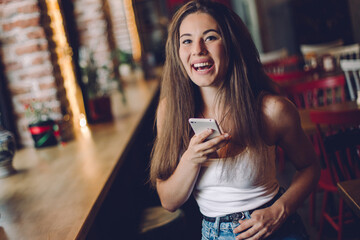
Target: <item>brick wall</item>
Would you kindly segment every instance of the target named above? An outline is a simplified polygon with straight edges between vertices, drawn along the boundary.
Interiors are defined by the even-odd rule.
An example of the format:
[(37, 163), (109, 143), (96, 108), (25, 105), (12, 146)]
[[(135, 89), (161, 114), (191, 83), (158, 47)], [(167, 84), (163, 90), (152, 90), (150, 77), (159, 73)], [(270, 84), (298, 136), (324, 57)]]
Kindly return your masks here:
[[(24, 146), (33, 146), (33, 141), (28, 130), (28, 121), (25, 115), (25, 105), (35, 99), (42, 101), (52, 109), (51, 117), (55, 120), (61, 120), (70, 115), (62, 78), (59, 68), (56, 64), (55, 54), (53, 52), (54, 44), (49, 33), (49, 23), (45, 13), (41, 11), (46, 11), (45, 1), (33, 0), (22, 0), (10, 1), (0, 0), (0, 40), (3, 56), (1, 60), (5, 68), (5, 77), (11, 94), (12, 102), (20, 143)], [(131, 45), (122, 1), (114, 0), (73, 0), (75, 21), (77, 26), (80, 46), (94, 52), (95, 61), (99, 67), (105, 66), (112, 70), (111, 52), (114, 47), (131, 53)], [(110, 12), (112, 32), (107, 30), (109, 26), (104, 13), (104, 3), (108, 4)], [(100, 88), (107, 88), (109, 82), (106, 74), (100, 74)], [(114, 34), (111, 39), (115, 40), (112, 46), (109, 41), (109, 33)]]
[(115, 0), (108, 0), (111, 17), (113, 25), (113, 30), (116, 42), (117, 47), (123, 51), (128, 53), (132, 53), (130, 38), (127, 24), (126, 20), (126, 16), (124, 8), (124, 4), (123, 1)]
[[(94, 53), (94, 58), (95, 62), (99, 69), (100, 69), (104, 66), (112, 70), (111, 49), (109, 43), (107, 29), (107, 24), (104, 13), (103, 8), (103, 0), (77, 0), (72, 2), (74, 3), (75, 20), (78, 30), (79, 41), (82, 48), (86, 49), (85, 51)], [(100, 87), (106, 89), (109, 82), (106, 73), (101, 74), (101, 69), (99, 73), (98, 71), (99, 77)]]
[(41, 15), (37, 0), (18, 0), (16, 1), (3, 1), (1, 4), (1, 16), (0, 35), (1, 49), (3, 53), (3, 57), (2, 61), (5, 67), (5, 76), (7, 81), (7, 85), (11, 93), (14, 113), (20, 141), (20, 144), (26, 146), (33, 146), (33, 141), (28, 130), (28, 120), (25, 116), (25, 104), (27, 104), (35, 99), (46, 102), (49, 107), (53, 109), (51, 116), (54, 120), (59, 120), (63, 117), (60, 108), (60, 102), (57, 96), (57, 90), (55, 78), (53, 72), (53, 68), (50, 57), (49, 46), (44, 29), (41, 24)]

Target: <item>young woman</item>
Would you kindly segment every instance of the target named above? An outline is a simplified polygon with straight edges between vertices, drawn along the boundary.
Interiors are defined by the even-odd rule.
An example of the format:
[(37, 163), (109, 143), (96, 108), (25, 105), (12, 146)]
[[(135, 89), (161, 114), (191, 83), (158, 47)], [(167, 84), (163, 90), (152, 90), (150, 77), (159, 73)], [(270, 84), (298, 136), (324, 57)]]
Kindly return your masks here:
[[(301, 127), (298, 113), (294, 105), (286, 99), (277, 95), (270, 80), (263, 71), (256, 48), (244, 24), (237, 15), (222, 4), (208, 1), (191, 1), (182, 7), (174, 16), (170, 26), (166, 48), (166, 60), (157, 115), (157, 136), (152, 155), (150, 178), (157, 190), (163, 207), (171, 211), (177, 210), (193, 194), (204, 217), (202, 231), (203, 239), (263, 239), (269, 237), (273, 239), (307, 239), (301, 220), (295, 212), (316, 185), (319, 174), (319, 166), (312, 146)], [(275, 151), (277, 146), (281, 147), (297, 170), (290, 187), (283, 193), (276, 178)], [(206, 140), (213, 130), (207, 130), (196, 136), (191, 130), (188, 119), (192, 117), (217, 119), (223, 134), (210, 140)]]

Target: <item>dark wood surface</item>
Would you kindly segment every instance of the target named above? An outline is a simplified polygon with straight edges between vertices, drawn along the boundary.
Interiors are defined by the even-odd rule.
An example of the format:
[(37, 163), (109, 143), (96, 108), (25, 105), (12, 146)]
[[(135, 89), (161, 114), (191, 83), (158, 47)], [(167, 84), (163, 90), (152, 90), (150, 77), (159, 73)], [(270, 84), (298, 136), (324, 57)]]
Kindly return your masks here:
[(354, 179), (356, 180), (352, 180), (340, 182), (337, 183), (338, 190), (340, 194), (345, 200), (345, 201), (348, 205), (359, 218), (360, 216), (360, 179)]
[(338, 112), (345, 112), (351, 110), (358, 109), (360, 112), (360, 106), (358, 105), (357, 105), (356, 101), (347, 101), (347, 102), (328, 105), (329, 106), (324, 106), (311, 109), (300, 109), (299, 112), (302, 127), (307, 134), (310, 135), (315, 133), (316, 129), (316, 128), (315, 124), (311, 122), (310, 115), (310, 111), (313, 110), (317, 110), (321, 111), (322, 110)]
[[(85, 239), (92, 228), (93, 224), (109, 193), (116, 179), (123, 168), (130, 176), (135, 174), (124, 168), (134, 159), (127, 159), (126, 157), (136, 139), (141, 139), (141, 134), (139, 128), (147, 111), (158, 89), (158, 81), (141, 81), (132, 84), (126, 88), (127, 106), (113, 106), (118, 109), (112, 122), (94, 125), (76, 130), (76, 139), (65, 144), (41, 149), (27, 148), (17, 151), (14, 158), (14, 166), (17, 172), (9, 177), (0, 179), (0, 240), (42, 239), (63, 240)], [(124, 188), (131, 188), (132, 183), (128, 180), (121, 182)], [(124, 201), (133, 197), (126, 194), (121, 196)], [(143, 172), (142, 168), (136, 171)], [(143, 159), (138, 159), (139, 163)]]

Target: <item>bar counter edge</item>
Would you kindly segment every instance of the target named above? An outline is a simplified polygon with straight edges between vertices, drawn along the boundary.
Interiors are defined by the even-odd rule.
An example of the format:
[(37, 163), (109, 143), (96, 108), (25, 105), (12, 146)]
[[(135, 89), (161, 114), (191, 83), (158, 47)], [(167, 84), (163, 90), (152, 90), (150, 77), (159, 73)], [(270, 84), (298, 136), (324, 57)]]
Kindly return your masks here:
[(125, 90), (127, 101), (126, 111), (115, 117), (112, 122), (92, 125), (76, 133), (75, 139), (63, 145), (41, 149), (27, 148), (18, 150), (15, 154), (14, 161), (14, 166), (17, 172), (9, 177), (0, 179), (0, 240), (43, 239), (90, 239), (117, 239), (120, 235), (128, 239), (136, 239), (137, 227), (142, 209), (150, 205), (157, 204), (158, 200), (155, 193), (146, 185), (149, 157), (154, 137), (154, 117), (159, 94), (159, 79), (131, 83)]

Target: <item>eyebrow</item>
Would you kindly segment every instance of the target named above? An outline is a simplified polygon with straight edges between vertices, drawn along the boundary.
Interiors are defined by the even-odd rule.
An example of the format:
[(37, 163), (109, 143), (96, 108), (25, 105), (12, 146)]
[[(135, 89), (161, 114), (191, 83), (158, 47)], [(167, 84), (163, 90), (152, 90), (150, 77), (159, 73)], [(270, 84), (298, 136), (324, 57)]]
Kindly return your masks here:
[[(209, 29), (205, 31), (204, 30), (203, 35), (205, 35), (210, 32), (215, 32), (220, 35), (219, 31), (215, 29)], [(187, 36), (191, 36), (191, 34), (189, 33), (185, 33), (181, 35), (180, 38)]]

